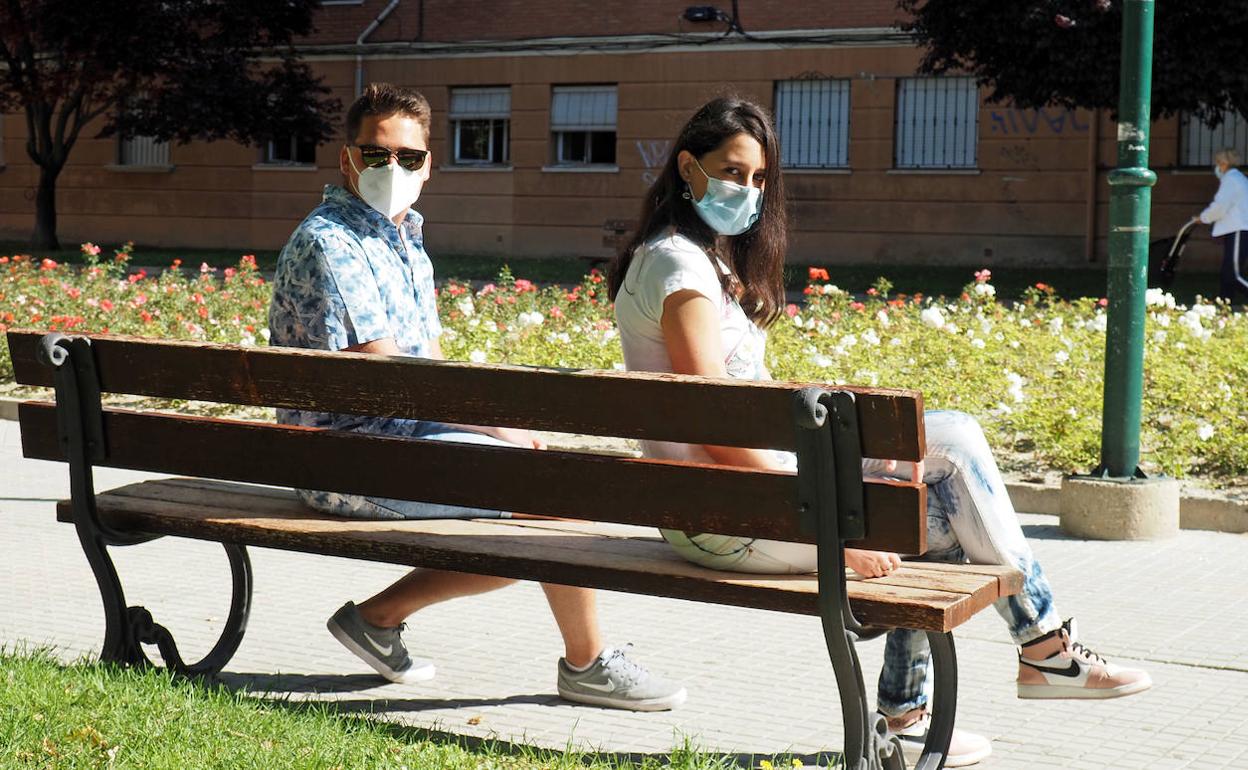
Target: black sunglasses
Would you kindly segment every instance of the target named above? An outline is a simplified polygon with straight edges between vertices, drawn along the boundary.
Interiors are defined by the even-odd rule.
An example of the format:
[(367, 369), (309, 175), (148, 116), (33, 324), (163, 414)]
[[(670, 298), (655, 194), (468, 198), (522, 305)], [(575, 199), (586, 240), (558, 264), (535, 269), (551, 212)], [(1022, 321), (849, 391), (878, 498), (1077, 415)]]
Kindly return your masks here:
[(395, 157), (402, 168), (409, 171), (414, 171), (422, 168), (429, 154), (428, 150), (406, 149), (400, 149), (394, 152), (388, 148), (376, 145), (364, 144), (358, 146), (363, 164), (369, 168), (379, 168), (388, 165), (391, 157)]

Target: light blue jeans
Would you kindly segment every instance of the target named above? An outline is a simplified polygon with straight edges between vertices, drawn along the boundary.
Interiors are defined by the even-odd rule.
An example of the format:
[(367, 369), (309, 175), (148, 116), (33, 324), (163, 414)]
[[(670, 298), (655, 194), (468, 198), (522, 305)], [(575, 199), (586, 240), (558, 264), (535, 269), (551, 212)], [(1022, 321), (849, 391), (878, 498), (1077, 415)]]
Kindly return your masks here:
[[(994, 606), (1005, 621), (1016, 645), (1026, 643), (1060, 627), (1061, 621), (1053, 605), (1052, 590), (1026, 540), (981, 427), (972, 415), (953, 411), (927, 411), (925, 417), (927, 444), (923, 481), (928, 485), (928, 551), (919, 559), (929, 561), (1006, 565), (1017, 567), (1024, 575), (1022, 593), (996, 601)], [(895, 716), (927, 704), (930, 655), (925, 633), (898, 629), (887, 635), (884, 663), (878, 682), (877, 706), (884, 714)], [(864, 475), (882, 477), (886, 475), (882, 461), (864, 461)]]
[[(447, 505), (436, 503), (343, 494), (331, 492), (299, 489), (295, 491), (303, 502), (314, 509), (333, 515), (351, 518), (392, 520), (418, 519), (510, 518), (510, 513), (495, 510)], [(514, 445), (491, 436), (435, 422), (397, 420), (392, 422), (401, 424), (403, 438), (464, 443), (491, 446), (514, 447)]]

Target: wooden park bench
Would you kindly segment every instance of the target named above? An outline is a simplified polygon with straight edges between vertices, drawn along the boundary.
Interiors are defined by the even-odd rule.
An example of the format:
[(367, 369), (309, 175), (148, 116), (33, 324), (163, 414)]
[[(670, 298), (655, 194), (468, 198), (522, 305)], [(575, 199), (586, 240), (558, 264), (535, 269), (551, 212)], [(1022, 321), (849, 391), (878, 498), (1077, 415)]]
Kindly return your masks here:
[[(846, 574), (844, 544), (920, 555), (926, 548), (925, 485), (861, 478), (863, 456), (917, 463), (925, 456), (921, 395), (915, 392), (603, 371), (574, 371), (91, 335), (74, 337), (10, 330), (8, 339), (19, 383), (55, 387), (56, 403), (26, 402), (19, 406), (24, 456), (69, 462), (72, 498), (58, 504), (58, 519), (74, 524), (101, 591), (106, 619), (103, 660), (149, 665), (143, 645), (155, 645), (167, 667), (191, 675), (220, 672), (238, 647), (246, 626), (253, 582), (246, 547), (258, 546), (820, 616), (842, 703), (848, 768), (905, 767), (882, 718), (871, 710), (854, 642), (893, 627), (926, 631), (935, 661), (934, 716), (921, 768), (937, 768), (944, 760), (956, 711), (957, 672), (952, 630), (997, 599), (1020, 591), (1022, 575), (1008, 568), (912, 562), (888, 577), (868, 580)], [(800, 471), (793, 473), (581, 453), (453, 444), (101, 406), (101, 393), (377, 415), (605, 436), (797, 450)], [(128, 606), (107, 549), (177, 535), (223, 543), (233, 572), (230, 614), (215, 647), (199, 662), (184, 662), (171, 635), (145, 608)], [(818, 544), (818, 576), (764, 576), (711, 571), (682, 560), (653, 531), (657, 526)], [(329, 517), (302, 506), (289, 488), (309, 488), (577, 519), (366, 521)], [(106, 466), (196, 477), (137, 483), (95, 495), (92, 466)]]

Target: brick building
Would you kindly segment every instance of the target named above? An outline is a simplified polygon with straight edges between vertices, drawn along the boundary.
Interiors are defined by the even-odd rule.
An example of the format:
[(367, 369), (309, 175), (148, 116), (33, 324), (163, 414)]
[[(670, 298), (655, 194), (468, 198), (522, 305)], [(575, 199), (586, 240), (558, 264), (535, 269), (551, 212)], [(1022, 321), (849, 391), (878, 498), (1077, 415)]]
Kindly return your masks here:
[[(686, 20), (687, 3), (662, 0), (324, 0), (315, 33), (301, 42), (301, 52), (346, 106), (361, 81), (384, 80), (420, 88), (434, 106), (433, 177), (419, 203), (432, 253), (531, 255), (604, 255), (635, 216), (640, 199), (684, 119), (707, 98), (732, 89), (773, 108), (793, 206), (793, 258), (830, 264), (854, 262), (1077, 265), (1104, 261), (1109, 171), (1115, 160), (1115, 128), (1105, 115), (1060, 109), (1024, 110), (986, 104), (971, 79), (915, 77), (920, 53), (900, 31), (893, 0), (836, 3), (739, 1), (738, 21), (746, 34), (726, 34), (726, 22)], [(261, 149), (222, 142), (167, 146), (142, 139), (81, 139), (59, 181), (59, 230), (63, 241), (132, 239), (144, 244), (274, 248), (317, 201), (322, 184), (337, 181), (338, 140), (315, 146), (296, 137), (279, 137)], [(1154, 125), (1151, 160), (1160, 177), (1154, 193), (1154, 233), (1166, 236), (1207, 201), (1217, 187), (1208, 167), (1213, 146), (1248, 143), (1248, 125), (1233, 120), (1217, 131), (1173, 118)], [(32, 226), (36, 171), (24, 155), (25, 121), (11, 113), (0, 127), (0, 238), (26, 238)], [(1214, 250), (1205, 230), (1192, 254), (1212, 265)]]

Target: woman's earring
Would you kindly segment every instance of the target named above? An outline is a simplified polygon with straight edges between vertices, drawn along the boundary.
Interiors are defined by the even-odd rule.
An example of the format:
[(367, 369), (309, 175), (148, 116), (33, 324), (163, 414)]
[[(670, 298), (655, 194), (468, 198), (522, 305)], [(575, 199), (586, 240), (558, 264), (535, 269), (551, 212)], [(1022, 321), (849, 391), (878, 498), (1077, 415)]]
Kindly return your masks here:
[(692, 200), (692, 196), (691, 191), (687, 183), (685, 189), (683, 192), (681, 197), (686, 200)]

